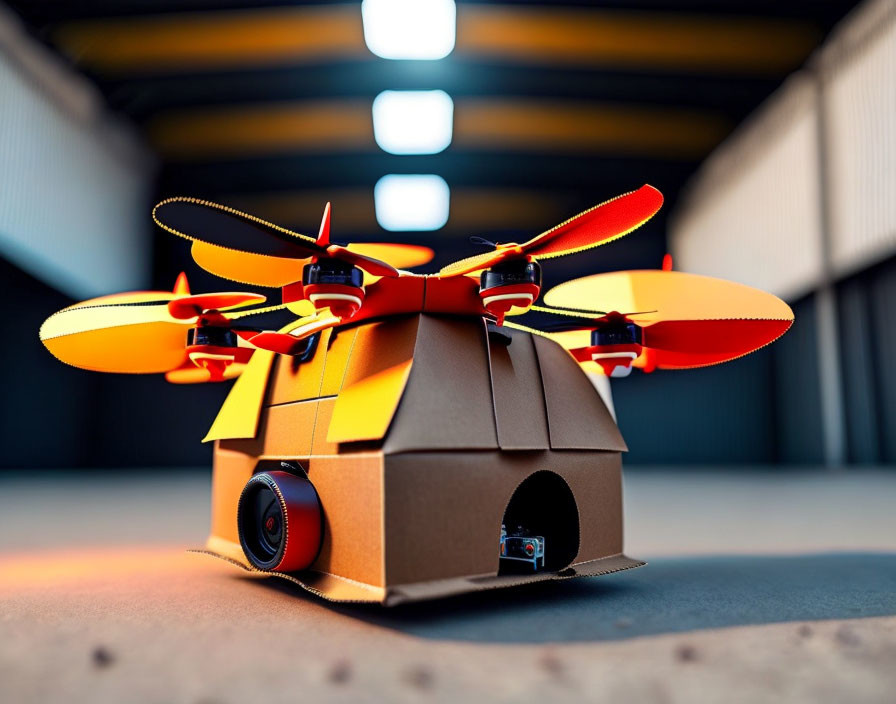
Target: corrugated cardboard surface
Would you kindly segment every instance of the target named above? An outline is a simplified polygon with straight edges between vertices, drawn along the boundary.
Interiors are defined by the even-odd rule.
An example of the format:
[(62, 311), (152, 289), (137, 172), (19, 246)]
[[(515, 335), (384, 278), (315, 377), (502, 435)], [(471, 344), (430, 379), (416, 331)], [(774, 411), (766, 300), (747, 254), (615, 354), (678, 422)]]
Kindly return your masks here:
[(513, 331), (511, 345), (489, 342), (491, 385), (494, 403), (499, 447), (505, 450), (541, 450), (550, 448), (548, 425), (543, 388), (540, 380), (541, 376), (531, 335)]
[(312, 442), (311, 454), (315, 456), (328, 455), (336, 455), (338, 452), (338, 445), (329, 441), (327, 437), (327, 433), (337, 400), (335, 397), (321, 399), (318, 404), (317, 415), (315, 421)]
[(383, 448), (386, 453), (440, 449), (494, 449), (498, 447), (487, 355), (485, 326), (483, 320), (423, 315), (419, 317), (419, 325), (411, 372)]
[[(391, 318), (381, 322), (363, 325), (358, 328), (346, 370), (342, 388), (348, 387), (360, 380), (400, 364), (413, 357), (420, 316), (413, 316)], [(347, 331), (340, 331), (341, 336)]]
[(383, 480), (383, 460), (379, 452), (360, 455), (347, 455), (336, 457), (313, 457), (308, 464), (308, 476), (317, 491), (324, 513), (324, 531), (321, 551), (312, 568), (320, 572), (342, 576), (361, 583), (377, 586), (384, 586), (384, 537), (382, 516), (384, 511)]
[[(564, 451), (551, 453), (551, 457), (562, 456), (565, 470), (560, 474), (573, 492), (579, 513), (579, 549), (573, 564), (584, 562), (623, 552), (623, 517), (621, 455), (615, 452), (582, 452)], [(554, 470), (553, 465), (544, 468)]]
[(388, 586), (473, 575), (496, 575), (499, 567), (498, 544), (504, 512), (515, 490), (529, 476), (540, 470), (549, 470), (560, 476), (573, 491), (579, 514), (579, 551), (573, 563), (620, 553), (622, 549), (622, 516), (619, 461), (617, 453), (567, 452), (505, 452), (411, 453), (385, 456), (385, 504), (386, 582)]
[[(383, 475), (382, 456), (378, 453), (354, 455), (315, 457), (302, 463), (317, 492), (324, 513), (324, 531), (320, 554), (312, 566), (313, 571), (338, 576), (367, 585), (384, 586)], [(236, 522), (238, 498), (245, 484), (256, 470), (258, 462), (256, 457), (220, 447), (216, 450), (212, 496), (212, 526), (209, 547), (216, 553), (237, 561), (248, 567), (239, 544)], [(230, 544), (228, 549), (222, 548), (222, 543)]]
[(256, 464), (256, 459), (250, 455), (226, 449), (218, 441), (215, 446), (212, 480), (211, 523), (211, 534), (232, 542), (239, 542), (236, 520), (238, 500), (244, 486), (251, 477)]
[(544, 391), (547, 410), (551, 447), (555, 449), (584, 449), (628, 451), (616, 424), (599, 395), (576, 362), (562, 347), (544, 337), (532, 336), (538, 359)]
[[(388, 429), (405, 388), (413, 358), (419, 317), (413, 316), (369, 324), (357, 328), (350, 353), (344, 366), (343, 380), (329, 426), (325, 429), (328, 443), (380, 442)], [(327, 365), (334, 373), (337, 366), (328, 360)]]
[[(317, 489), (326, 518), (322, 551), (311, 571), (284, 577), (333, 600), (400, 602), (578, 574), (578, 564), (622, 554), (621, 462), (617, 450), (625, 447), (609, 412), (575, 361), (556, 343), (517, 333), (509, 347), (489, 343), (483, 320), (421, 314), (369, 324), (325, 335), (312, 361), (299, 365), (283, 357), (276, 363), (265, 398), (274, 404), (262, 407), (256, 438), (223, 440), (216, 445), (211, 549), (239, 562), (236, 507), (240, 492), (260, 459), (299, 459)], [(504, 513), (514, 493), (528, 477), (553, 471), (576, 504), (578, 524), (562, 530), (569, 548), (556, 560), (573, 563), (530, 575), (499, 576), (498, 541)], [(329, 435), (339, 415), (341, 401), (348, 442), (356, 442), (375, 417), (378, 437), (387, 436), (382, 451), (357, 452), (357, 445), (337, 445)], [(387, 394), (373, 380), (396, 377), (397, 367), (405, 372), (400, 383), (389, 383)], [(613, 570), (637, 565), (622, 556), (616, 565)], [(324, 391), (340, 394), (318, 399)], [(541, 505), (541, 492), (536, 492), (536, 508)]]
[(384, 437), (392, 420), (407, 382), (412, 365), (410, 358), (404, 362), (361, 379), (341, 390), (326, 431), (328, 442), (337, 445), (341, 443), (378, 442)]
[(312, 444), (319, 400), (308, 400), (268, 407), (262, 410), (257, 437), (247, 440), (221, 440), (222, 447), (239, 451), (261, 458), (301, 459), (311, 455)]
[(342, 389), (351, 355), (353, 353), (359, 329), (358, 327), (347, 329), (332, 329), (326, 350), (327, 357), (325, 365), (321, 391), (321, 396), (336, 396)]

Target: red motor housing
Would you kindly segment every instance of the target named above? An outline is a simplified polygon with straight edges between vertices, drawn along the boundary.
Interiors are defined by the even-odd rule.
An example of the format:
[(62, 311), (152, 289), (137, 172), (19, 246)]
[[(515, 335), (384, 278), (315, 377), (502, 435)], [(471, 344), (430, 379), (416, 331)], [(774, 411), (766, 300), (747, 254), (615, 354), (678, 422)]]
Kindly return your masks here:
[(365, 296), (365, 288), (340, 284), (324, 283), (303, 285), (303, 294), (317, 309), (330, 308), (333, 314), (344, 319), (354, 316), (363, 304)]
[(591, 358), (601, 366), (606, 376), (616, 378), (625, 377), (630, 374), (634, 360), (639, 357), (643, 348), (638, 344), (616, 344), (614, 345), (598, 345), (587, 348)]

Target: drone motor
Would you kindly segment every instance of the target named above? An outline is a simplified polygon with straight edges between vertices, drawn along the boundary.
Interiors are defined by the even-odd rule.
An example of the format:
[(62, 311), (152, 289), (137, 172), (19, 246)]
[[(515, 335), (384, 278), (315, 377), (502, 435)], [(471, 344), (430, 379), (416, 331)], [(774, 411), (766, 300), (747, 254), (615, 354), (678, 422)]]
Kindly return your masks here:
[(512, 258), (500, 262), (483, 272), (480, 279), (479, 297), (486, 311), (496, 317), (498, 325), (502, 324), (505, 316), (525, 313), (539, 296), (541, 284), (541, 267), (537, 262), (519, 258)]
[(609, 314), (606, 321), (600, 325), (591, 332), (591, 346), (589, 350), (592, 360), (599, 364), (607, 376), (616, 378), (625, 377), (630, 374), (634, 360), (642, 353), (642, 328), (619, 314)]
[(239, 347), (239, 336), (234, 329), (220, 325), (208, 324), (206, 320), (201, 318), (196, 327), (188, 329), (186, 351), (189, 359), (196, 366), (207, 371), (211, 381), (222, 380), (227, 369), (234, 363), (247, 363), (253, 351), (250, 346)]
[(361, 269), (341, 259), (322, 257), (304, 267), (302, 281), (302, 296), (310, 301), (318, 310), (328, 307), (335, 316), (345, 319), (352, 317), (362, 306), (365, 296), (363, 283), (364, 275)]

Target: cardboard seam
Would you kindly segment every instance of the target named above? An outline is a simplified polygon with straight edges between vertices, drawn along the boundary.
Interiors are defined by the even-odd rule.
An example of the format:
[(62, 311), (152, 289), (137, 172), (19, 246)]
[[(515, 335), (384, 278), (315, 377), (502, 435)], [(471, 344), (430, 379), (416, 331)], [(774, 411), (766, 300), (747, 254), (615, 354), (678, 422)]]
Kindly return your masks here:
[(547, 396), (547, 391), (545, 387), (545, 382), (542, 367), (541, 359), (531, 333), (526, 337), (532, 347), (532, 351), (538, 372), (539, 384), (542, 392), (541, 397), (542, 404), (545, 416), (545, 420), (547, 427), (548, 443), (551, 451), (555, 450), (554, 445), (551, 421), (548, 411)]
[(484, 349), (486, 360), (486, 367), (489, 378), (489, 390), (491, 397), (491, 405), (493, 425), (495, 441), (495, 448), (501, 450), (500, 438), (498, 430), (498, 419), (494, 395), (494, 380), (492, 375), (491, 352), (491, 343), (488, 333), (488, 324), (485, 318), (480, 318), (479, 321), (480, 334), (484, 336)]
[[(327, 364), (330, 360), (329, 350), (332, 337), (332, 331), (328, 331), (327, 338), (323, 351), (324, 356), (324, 362), (321, 371), (317, 394), (317, 401), (311, 435), (311, 451), (314, 447), (314, 443), (317, 432), (317, 426), (320, 415), (320, 409), (321, 393), (326, 376)], [(321, 353), (321, 348), (318, 346), (317, 354)]]
[[(354, 352), (354, 347), (357, 340), (359, 327), (353, 327), (351, 330), (353, 336), (346, 359), (341, 380), (340, 379), (339, 389), (336, 395), (338, 398), (338, 393), (342, 391), (347, 374), (352, 360), (352, 356)], [(338, 337), (338, 330), (337, 335)]]
[(499, 425), (500, 424), (495, 391), (495, 381), (493, 372), (492, 357), (492, 341), (488, 333), (488, 327), (483, 317), (483, 322), (485, 326), (486, 336), (485, 338), (486, 342), (487, 366), (490, 384), (490, 389), (492, 400), (492, 412), (494, 421), (497, 445), (499, 450), (505, 450), (501, 442), (501, 435)]
[(289, 401), (273, 404), (266, 405), (261, 408), (266, 409), (277, 408), (286, 406), (332, 399), (336, 399), (338, 395), (327, 395), (329, 396), (311, 397), (307, 399), (302, 399), (294, 401)]

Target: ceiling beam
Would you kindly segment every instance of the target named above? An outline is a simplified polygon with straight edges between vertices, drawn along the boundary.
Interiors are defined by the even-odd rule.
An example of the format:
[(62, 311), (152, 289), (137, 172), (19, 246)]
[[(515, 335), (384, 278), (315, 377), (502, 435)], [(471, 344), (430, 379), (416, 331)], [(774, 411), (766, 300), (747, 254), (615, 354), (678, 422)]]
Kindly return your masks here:
[[(463, 4), (458, 7), (456, 56), (488, 58), (528, 65), (608, 66), (671, 71), (683, 69), (713, 73), (780, 74), (796, 67), (820, 39), (816, 23), (791, 19), (553, 7), (523, 7), (511, 5)], [(194, 13), (182, 13), (74, 22), (60, 26), (55, 33), (56, 43), (81, 66), (102, 73), (174, 72), (364, 59), (381, 62), (366, 49), (359, 9), (354, 3), (323, 6), (274, 8)]]
[[(513, 99), (464, 98), (456, 100), (453, 148), (465, 150), (500, 150), (524, 152), (554, 152), (635, 154), (694, 159), (704, 155), (722, 139), (732, 126), (714, 113), (639, 105), (604, 105), (584, 102)], [(162, 114), (148, 124), (150, 143), (171, 161), (215, 160), (266, 155), (273, 153), (378, 152), (373, 136), (370, 101), (349, 99), (219, 107)]]

